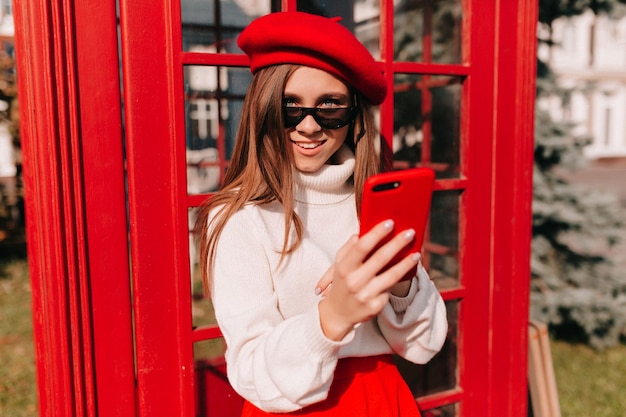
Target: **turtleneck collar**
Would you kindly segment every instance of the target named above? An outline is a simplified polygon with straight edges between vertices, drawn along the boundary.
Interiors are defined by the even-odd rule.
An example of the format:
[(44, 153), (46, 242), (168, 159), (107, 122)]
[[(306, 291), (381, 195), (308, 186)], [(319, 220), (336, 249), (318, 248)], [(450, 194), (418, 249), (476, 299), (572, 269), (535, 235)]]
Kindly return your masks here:
[(355, 157), (352, 151), (345, 144), (335, 153), (336, 165), (326, 164), (316, 172), (312, 173), (304, 173), (296, 170), (295, 175), (296, 183), (295, 200), (304, 203), (324, 205), (338, 203), (348, 198), (354, 192), (354, 187), (351, 178), (354, 172), (355, 161)]

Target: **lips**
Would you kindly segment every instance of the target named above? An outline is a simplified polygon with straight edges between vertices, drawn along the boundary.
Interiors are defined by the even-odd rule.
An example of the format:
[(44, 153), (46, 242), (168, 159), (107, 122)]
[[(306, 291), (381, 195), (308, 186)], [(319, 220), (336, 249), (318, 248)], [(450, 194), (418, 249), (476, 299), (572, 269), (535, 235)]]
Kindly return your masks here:
[(291, 142), (297, 146), (303, 149), (309, 150), (314, 149), (321, 146), (326, 142), (325, 140), (321, 141), (313, 142), (297, 142), (292, 140)]

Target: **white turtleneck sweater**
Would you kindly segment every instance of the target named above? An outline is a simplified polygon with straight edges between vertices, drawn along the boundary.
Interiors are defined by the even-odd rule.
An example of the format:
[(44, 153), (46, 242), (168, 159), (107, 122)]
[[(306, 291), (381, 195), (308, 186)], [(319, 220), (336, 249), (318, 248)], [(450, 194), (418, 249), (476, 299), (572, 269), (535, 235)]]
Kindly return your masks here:
[(344, 146), (338, 152), (339, 165), (326, 165), (314, 174), (296, 173), (296, 209), (304, 225), (304, 237), (299, 247), (278, 266), (284, 235), (284, 217), (280, 204), (247, 205), (229, 219), (218, 242), (214, 268), (212, 298), (217, 320), (227, 343), (226, 357), (229, 381), (238, 393), (261, 409), (272, 412), (289, 412), (326, 399), (338, 358), (370, 356), (395, 352), (413, 363), (425, 363), (441, 349), (447, 332), (447, 321), (443, 300), (421, 265), (406, 297), (391, 296), (388, 304), (376, 318), (359, 325), (340, 342), (326, 338), (321, 328), (318, 306), (321, 296), (315, 294), (315, 286), (334, 261), (338, 249), (359, 230), (352, 185), (350, 179), (354, 169), (354, 155)]

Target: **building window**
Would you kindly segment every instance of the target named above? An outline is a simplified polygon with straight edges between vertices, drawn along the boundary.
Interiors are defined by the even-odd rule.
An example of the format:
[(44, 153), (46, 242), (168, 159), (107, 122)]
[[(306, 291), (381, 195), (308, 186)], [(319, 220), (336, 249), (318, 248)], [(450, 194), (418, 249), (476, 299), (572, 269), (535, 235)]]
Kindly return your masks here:
[(610, 145), (611, 119), (611, 110), (610, 106), (605, 108), (604, 121), (604, 145), (608, 147)]

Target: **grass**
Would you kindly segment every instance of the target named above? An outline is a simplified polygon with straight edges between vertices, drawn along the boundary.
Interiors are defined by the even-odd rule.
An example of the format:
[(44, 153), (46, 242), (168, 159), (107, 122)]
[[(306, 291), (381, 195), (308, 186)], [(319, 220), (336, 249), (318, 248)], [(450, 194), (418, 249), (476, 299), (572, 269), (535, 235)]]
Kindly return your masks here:
[[(22, 259), (0, 260), (0, 417), (37, 417), (37, 399), (35, 377), (30, 298), (30, 288), (26, 261)], [(581, 345), (574, 345), (554, 340), (551, 345), (562, 413), (562, 417), (617, 417), (626, 416), (626, 397), (624, 393), (626, 369), (626, 345), (598, 352)], [(199, 346), (197, 357), (210, 356)], [(210, 322), (212, 317), (209, 311), (203, 321)], [(209, 347), (208, 351), (214, 351), (215, 347)]]
[(37, 389), (35, 380), (34, 349), (32, 339), (31, 304), (30, 288), (28, 276), (27, 263), (24, 259), (14, 259), (10, 260), (0, 260), (0, 417), (32, 417), (37, 416)]
[(560, 404), (563, 417), (619, 417), (626, 416), (626, 346), (624, 345), (598, 352), (584, 345), (574, 345), (554, 340), (551, 344), (553, 360), (559, 395)]

